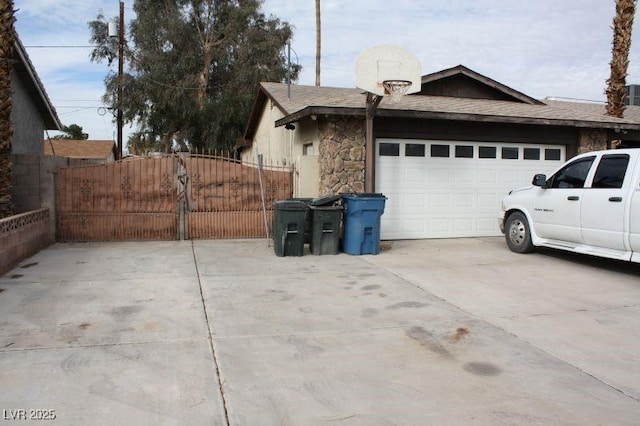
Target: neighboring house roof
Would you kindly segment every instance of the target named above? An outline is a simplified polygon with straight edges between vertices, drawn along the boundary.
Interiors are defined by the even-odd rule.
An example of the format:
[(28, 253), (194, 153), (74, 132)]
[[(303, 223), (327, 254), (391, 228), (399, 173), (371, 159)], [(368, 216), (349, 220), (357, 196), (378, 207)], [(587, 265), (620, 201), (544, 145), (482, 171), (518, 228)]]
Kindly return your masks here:
[(46, 92), (43, 84), (36, 72), (34, 67), (24, 47), (16, 33), (14, 44), (13, 54), (15, 59), (14, 64), (14, 70), (22, 79), (27, 85), (27, 90), (36, 104), (44, 120), (45, 128), (49, 130), (62, 130), (62, 125), (56, 111), (49, 98)]
[(62, 157), (82, 159), (108, 159), (115, 151), (116, 146), (114, 140), (80, 140), (58, 139), (49, 139), (44, 141), (44, 154), (49, 156), (53, 155)]

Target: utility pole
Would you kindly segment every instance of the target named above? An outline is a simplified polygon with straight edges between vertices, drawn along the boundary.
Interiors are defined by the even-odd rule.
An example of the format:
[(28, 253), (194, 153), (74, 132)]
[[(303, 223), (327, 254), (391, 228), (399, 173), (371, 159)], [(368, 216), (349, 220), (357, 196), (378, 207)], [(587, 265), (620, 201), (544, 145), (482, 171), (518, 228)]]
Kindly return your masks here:
[(316, 10), (316, 76), (315, 85), (320, 87), (320, 72), (321, 50), (321, 15), (320, 0), (315, 0)]
[(117, 103), (118, 107), (117, 114), (117, 142), (119, 149), (119, 159), (123, 159), (123, 122), (122, 99), (122, 87), (124, 55), (124, 2), (120, 0), (119, 7), (119, 21), (118, 44), (119, 50), (118, 73)]

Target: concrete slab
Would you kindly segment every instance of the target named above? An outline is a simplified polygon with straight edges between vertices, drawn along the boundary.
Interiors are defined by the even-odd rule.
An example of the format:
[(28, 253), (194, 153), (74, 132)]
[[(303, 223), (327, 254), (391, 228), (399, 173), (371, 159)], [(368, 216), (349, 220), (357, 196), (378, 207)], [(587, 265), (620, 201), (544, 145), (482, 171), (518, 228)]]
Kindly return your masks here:
[(510, 253), (500, 238), (397, 242), (377, 256), (328, 255), (278, 258), (264, 240), (59, 244), (43, 251), (0, 278), (0, 407), (5, 415), (31, 409), (54, 409), (59, 424), (181, 424), (286, 425), (335, 423), (359, 425), (417, 424), (636, 424), (640, 414), (640, 343), (635, 337), (640, 321), (640, 267), (548, 252), (526, 256)]
[(10, 415), (25, 410), (29, 420), (32, 410), (54, 410), (55, 424), (72, 425), (96, 425), (133, 424), (140, 425), (173, 424), (224, 425), (224, 410), (217, 386), (217, 378), (211, 367), (212, 361), (209, 343), (205, 340), (196, 341), (115, 345), (111, 344), (70, 348), (27, 350), (0, 350), (0, 408), (3, 412), (3, 420), (8, 420)]
[(640, 308), (640, 265), (631, 264), (549, 250), (530, 255), (520, 255), (509, 252), (502, 238), (414, 241), (393, 242), (393, 248), (385, 256), (367, 257), (367, 261), (394, 273), (467, 312), (503, 329), (507, 332), (590, 375), (636, 401), (640, 401), (640, 340), (634, 338), (640, 326), (640, 318), (637, 314)]
[(54, 410), (58, 424), (178, 424), (188, 420), (189, 424), (227, 424), (196, 272), (191, 243), (153, 243), (93, 244), (59, 244), (41, 252), (0, 278), (0, 408), (4, 419), (20, 416), (32, 409)]
[[(201, 280), (220, 368), (231, 424), (251, 424), (258, 418), (265, 424), (315, 424), (338, 421), (347, 424), (474, 424), (633, 423), (640, 412), (639, 403), (566, 362), (459, 308), (402, 277), (402, 269), (423, 270), (415, 279), (419, 283), (432, 273), (427, 258), (409, 251), (417, 243), (407, 242), (407, 252), (395, 248), (378, 256), (330, 256), (275, 259), (267, 247), (251, 247), (207, 242), (195, 242), (197, 260), (219, 258), (214, 268), (207, 268)], [(460, 241), (462, 247), (443, 256), (464, 253), (468, 264), (470, 256), (484, 266), (503, 262), (494, 252), (473, 250), (483, 241)], [(232, 253), (246, 258), (246, 268), (240, 268)], [(373, 273), (362, 264), (385, 265)], [(467, 275), (450, 263), (451, 274)]]

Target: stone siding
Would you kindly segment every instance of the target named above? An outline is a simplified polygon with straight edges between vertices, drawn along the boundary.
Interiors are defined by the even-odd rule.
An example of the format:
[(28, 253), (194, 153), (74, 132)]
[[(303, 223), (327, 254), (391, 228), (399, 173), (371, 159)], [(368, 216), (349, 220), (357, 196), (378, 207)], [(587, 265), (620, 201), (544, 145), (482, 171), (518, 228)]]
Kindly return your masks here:
[(318, 121), (319, 132), (320, 178), (320, 196), (350, 192), (364, 192), (365, 162), (365, 119), (349, 117), (329, 117)]
[(590, 129), (588, 130), (581, 130), (580, 134), (578, 150), (578, 154), (595, 151), (607, 149), (607, 131), (598, 129)]

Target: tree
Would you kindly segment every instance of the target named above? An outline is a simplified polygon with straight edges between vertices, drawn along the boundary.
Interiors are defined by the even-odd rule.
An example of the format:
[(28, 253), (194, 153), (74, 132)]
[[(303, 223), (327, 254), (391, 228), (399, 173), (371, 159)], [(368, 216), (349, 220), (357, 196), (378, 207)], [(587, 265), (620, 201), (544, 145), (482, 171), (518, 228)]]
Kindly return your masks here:
[(15, 14), (13, 0), (0, 0), (0, 116), (0, 218), (11, 216), (13, 212), (13, 205), (11, 195), (11, 184), (12, 164), (11, 159), (13, 128), (11, 120), (12, 102), (11, 77), (12, 71), (13, 46), (15, 39)]
[[(282, 81), (288, 72), (283, 48), (292, 37), (292, 27), (272, 16), (267, 17), (259, 11), (262, 0), (168, 0), (161, 2), (154, 0), (135, 0), (134, 7), (136, 18), (131, 23), (125, 50), (127, 69), (123, 78), (123, 98), (121, 106), (117, 104), (117, 75), (111, 72), (105, 79), (107, 91), (104, 101), (114, 108), (122, 107), (125, 121), (138, 124), (138, 131), (129, 141), (129, 151), (135, 153), (153, 149), (167, 151), (176, 145), (189, 148), (228, 149), (234, 146), (237, 138), (241, 137), (260, 81)], [(91, 42), (100, 46), (92, 52), (91, 60), (112, 62), (116, 57), (117, 45), (106, 36), (106, 23), (101, 15), (89, 24), (92, 31)], [(295, 65), (291, 74), (296, 78), (300, 67)]]
[(83, 128), (76, 124), (72, 124), (68, 126), (63, 126), (62, 130), (63, 134), (54, 136), (52, 139), (61, 139), (80, 140), (84, 140), (88, 139), (89, 135), (83, 132)]
[(626, 84), (626, 79), (629, 62), (629, 54), (631, 43), (631, 36), (636, 4), (636, 0), (616, 0), (616, 13), (613, 22), (613, 31), (612, 58), (610, 64), (611, 70), (610, 77), (607, 81), (607, 90), (606, 88), (607, 99), (606, 110), (608, 115), (615, 117), (622, 118), (625, 110)]

